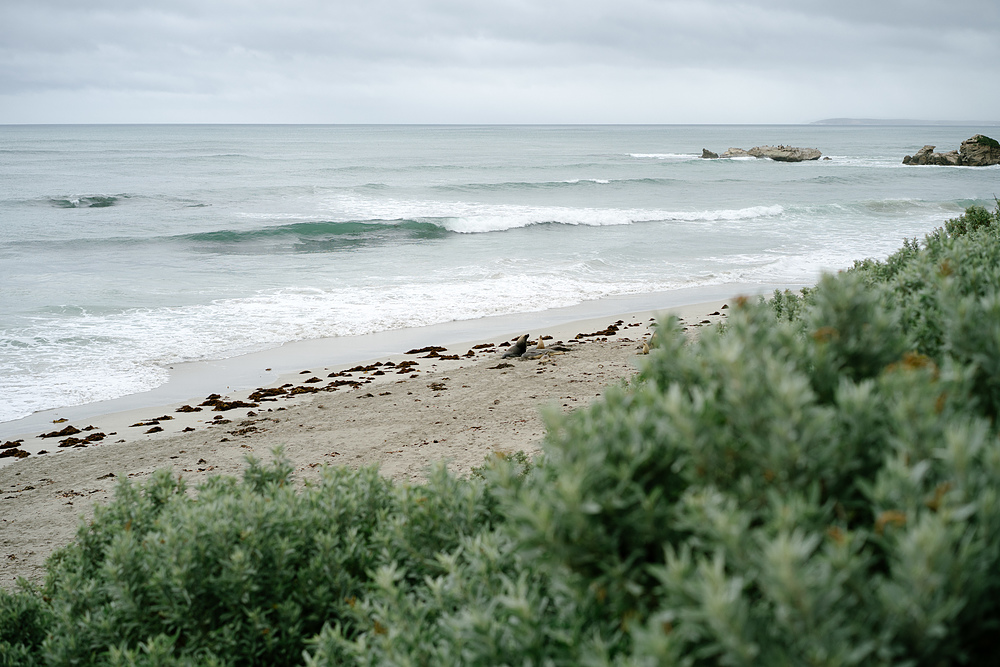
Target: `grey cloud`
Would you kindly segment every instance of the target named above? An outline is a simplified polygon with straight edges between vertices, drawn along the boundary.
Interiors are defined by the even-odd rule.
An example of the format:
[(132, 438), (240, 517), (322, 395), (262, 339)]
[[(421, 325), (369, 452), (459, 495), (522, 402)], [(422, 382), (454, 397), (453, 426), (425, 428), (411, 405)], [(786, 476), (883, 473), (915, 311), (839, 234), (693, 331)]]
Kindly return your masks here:
[[(268, 52), (436, 62), (443, 58), (474, 58), (477, 45), (502, 44), (555, 52), (591, 53), (595, 59), (618, 57), (667, 61), (716, 63), (746, 56), (827, 60), (841, 55), (822, 48), (826, 39), (831, 47), (862, 43), (879, 52), (878, 36), (911, 44), (915, 53), (927, 49), (938, 53), (961, 47), (956, 31), (994, 38), (1000, 25), (999, 10), (990, 2), (938, 3), (900, 2), (862, 3), (784, 2), (731, 3), (714, 1), (680, 2), (621, 0), (614, 2), (520, 2), (512, 0), (492, 2), (395, 1), (351, 2), (146, 2), (91, 2), (81, 7), (80, 3), (40, 0), (29, 2), (5, 2), (3, 44), (9, 48), (56, 52), (87, 52), (111, 43), (138, 50), (183, 45), (209, 54), (238, 46)], [(518, 60), (516, 50), (493, 58)]]
[(743, 77), (787, 87), (812, 86), (812, 80), (829, 80), (849, 95), (848, 79), (885, 79), (894, 86), (917, 88), (922, 77), (996, 77), (1000, 61), (1000, 3), (990, 0), (945, 3), (920, 0), (839, 1), (799, 0), (760, 0), (753, 2), (638, 0), (492, 0), (372, 0), (368, 2), (324, 2), (320, 0), (137, 0), (6, 0), (0, 8), (0, 93), (8, 100), (18, 95), (93, 90), (203, 96), (219, 95), (252, 96), (279, 89), (308, 98), (323, 90), (338, 99), (342, 90), (367, 90), (372, 95), (387, 95), (392, 86), (415, 80), (445, 91), (492, 80), (503, 90), (563, 84), (581, 92), (598, 67), (611, 79), (631, 80), (638, 71), (649, 80), (682, 81), (694, 92), (698, 79), (736, 81)]

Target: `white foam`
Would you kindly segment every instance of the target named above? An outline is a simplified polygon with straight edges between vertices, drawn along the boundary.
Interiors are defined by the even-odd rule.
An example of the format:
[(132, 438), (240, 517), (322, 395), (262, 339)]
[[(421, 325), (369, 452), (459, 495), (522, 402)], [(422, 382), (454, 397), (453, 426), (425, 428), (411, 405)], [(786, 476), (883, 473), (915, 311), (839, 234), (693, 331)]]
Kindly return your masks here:
[[(604, 264), (568, 265), (555, 272), (512, 262), (498, 262), (491, 267), (471, 266), (397, 285), (386, 283), (342, 289), (286, 289), (261, 292), (251, 297), (219, 300), (200, 306), (135, 310), (113, 315), (77, 317), (40, 323), (28, 336), (36, 342), (17, 359), (32, 358), (33, 370), (15, 373), (11, 367), (0, 369), (0, 422), (21, 418), (35, 411), (111, 399), (155, 388), (167, 380), (167, 366), (185, 361), (218, 359), (271, 348), (290, 341), (362, 334), (498, 315), (541, 311), (609, 296), (635, 294), (717, 282), (700, 276), (650, 280), (644, 276), (630, 276), (614, 282), (607, 278), (615, 268)], [(69, 347), (63, 342), (71, 338), (83, 342)], [(16, 356), (5, 355), (5, 366)]]
[(901, 158), (896, 156), (870, 156), (864, 157), (841, 155), (824, 155), (830, 160), (825, 160), (821, 163), (829, 166), (844, 167), (887, 168), (894, 168), (906, 166), (902, 164)]
[(682, 159), (684, 160), (700, 158), (700, 155), (696, 154), (676, 153), (629, 153), (630, 157), (639, 159), (676, 160)]
[(331, 206), (338, 209), (343, 220), (374, 220), (423, 219), (437, 222), (450, 231), (461, 233), (482, 233), (503, 231), (546, 223), (572, 225), (607, 226), (659, 221), (705, 221), (740, 220), (781, 215), (784, 209), (778, 205), (698, 211), (673, 211), (657, 209), (596, 208), (428, 201), (408, 201), (388, 199), (372, 199), (346, 194), (331, 201)]
[[(701, 159), (701, 154), (667, 153), (630, 153), (629, 156), (633, 158), (642, 159), (675, 160), (680, 160)], [(738, 160), (756, 160), (757, 158), (750, 156), (721, 157), (717, 159)]]

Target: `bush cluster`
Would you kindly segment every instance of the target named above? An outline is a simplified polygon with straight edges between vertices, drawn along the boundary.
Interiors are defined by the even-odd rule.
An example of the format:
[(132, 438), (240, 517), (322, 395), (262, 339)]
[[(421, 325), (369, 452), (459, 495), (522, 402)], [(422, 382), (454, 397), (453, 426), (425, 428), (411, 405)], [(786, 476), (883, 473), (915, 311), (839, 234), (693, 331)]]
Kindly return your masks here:
[(996, 419), (1000, 406), (1000, 203), (995, 212), (973, 207), (922, 241), (910, 241), (884, 261), (866, 260), (804, 292), (736, 304), (727, 323), (688, 343), (675, 319), (659, 323), (656, 347), (631, 383), (610, 389), (588, 409), (549, 415), (544, 456), (532, 463), (520, 454), (493, 458), (467, 480), (436, 468), (426, 485), (395, 485), (371, 469), (326, 468), (318, 482), (297, 487), (280, 451), (270, 465), (251, 460), (242, 480), (216, 477), (192, 490), (163, 471), (144, 484), (119, 481), (114, 498), (49, 562), (45, 585), (0, 594), (0, 665), (428, 665), (956, 665), (993, 663), (1000, 612), (1000, 447)]

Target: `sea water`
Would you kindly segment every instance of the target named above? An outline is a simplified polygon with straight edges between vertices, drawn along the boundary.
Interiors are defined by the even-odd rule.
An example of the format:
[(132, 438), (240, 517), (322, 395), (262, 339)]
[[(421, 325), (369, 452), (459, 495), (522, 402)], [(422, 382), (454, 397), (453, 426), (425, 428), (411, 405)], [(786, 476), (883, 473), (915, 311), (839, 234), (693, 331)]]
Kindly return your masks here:
[[(863, 257), (885, 257), (907, 238), (920, 237), (973, 204), (991, 206), (1000, 188), (1000, 169), (904, 167), (900, 160), (929, 142), (947, 151), (982, 127), (849, 127), (804, 126), (0, 126), (0, 423), (40, 410), (82, 404), (148, 390), (166, 381), (170, 363), (225, 358), (298, 340), (362, 334), (487, 316), (552, 309), (601, 298), (718, 285), (808, 284)], [(752, 159), (701, 160), (701, 150), (778, 143), (819, 148), (829, 160), (791, 164)]]

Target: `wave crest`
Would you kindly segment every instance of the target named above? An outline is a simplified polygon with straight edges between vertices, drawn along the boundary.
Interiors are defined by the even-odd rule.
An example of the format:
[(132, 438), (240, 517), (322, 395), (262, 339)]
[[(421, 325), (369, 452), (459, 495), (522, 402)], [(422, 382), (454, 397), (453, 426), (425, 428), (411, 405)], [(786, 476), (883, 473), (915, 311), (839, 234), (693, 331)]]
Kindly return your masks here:
[(659, 177), (655, 178), (646, 177), (644, 178), (610, 179), (602, 178), (578, 178), (548, 181), (517, 181), (486, 183), (475, 183), (453, 184), (435, 186), (435, 190), (443, 192), (507, 192), (538, 191), (582, 188), (590, 188), (609, 185), (621, 186), (634, 185), (654, 185), (659, 186), (676, 183), (676, 179)]
[(296, 251), (327, 251), (367, 244), (433, 240), (443, 238), (452, 233), (471, 234), (499, 232), (544, 225), (588, 226), (593, 227), (626, 225), (657, 222), (704, 222), (737, 221), (782, 215), (784, 208), (780, 205), (696, 211), (671, 211), (651, 209), (606, 209), (544, 206), (465, 204), (440, 204), (434, 207), (428, 203), (412, 207), (422, 216), (409, 218), (298, 222), (245, 230), (220, 230), (190, 234), (173, 238), (198, 244), (205, 244), (207, 250), (222, 245), (232, 247), (247, 244), (288, 242), (294, 245)]
[(127, 195), (108, 196), (102, 195), (91, 195), (72, 198), (52, 198), (48, 199), (48, 203), (52, 206), (58, 208), (103, 208), (116, 205), (120, 200), (127, 197)]
[(309, 221), (245, 230), (220, 230), (188, 234), (176, 238), (195, 242), (229, 244), (245, 243), (261, 240), (287, 238), (303, 240), (314, 240), (338, 237), (364, 237), (393, 235), (399, 237), (408, 237), (416, 239), (441, 237), (445, 234), (441, 226), (428, 221), (402, 219), (398, 220), (334, 221)]
[(470, 211), (464, 215), (448, 217), (444, 223), (445, 228), (458, 233), (481, 233), (503, 231), (536, 225), (551, 224), (578, 226), (613, 226), (655, 222), (706, 222), (743, 220), (781, 215), (784, 211), (782, 206), (758, 206), (739, 209), (728, 209), (697, 211), (675, 211), (636, 209), (603, 209), (507, 206), (503, 207), (488, 207), (482, 211)]

